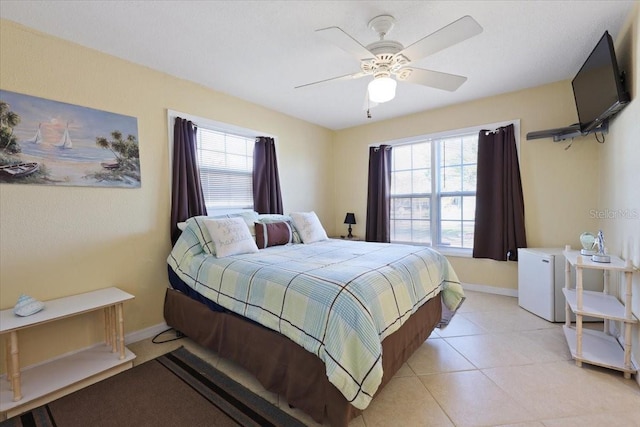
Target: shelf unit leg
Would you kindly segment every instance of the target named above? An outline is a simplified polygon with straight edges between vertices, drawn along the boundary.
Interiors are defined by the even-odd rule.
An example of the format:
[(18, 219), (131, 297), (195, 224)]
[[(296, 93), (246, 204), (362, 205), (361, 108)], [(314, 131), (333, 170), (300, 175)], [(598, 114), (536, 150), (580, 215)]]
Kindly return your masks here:
[(583, 338), (582, 336), (583, 332), (583, 319), (581, 314), (576, 314), (576, 341), (577, 339), (576, 348), (576, 354), (577, 358), (582, 358), (582, 354)]
[[(632, 296), (632, 271), (625, 271), (625, 315), (626, 319), (631, 320), (633, 316), (631, 308)], [(626, 369), (632, 369), (631, 358), (631, 339), (632, 341), (631, 332), (632, 327), (630, 323), (622, 322), (622, 325), (624, 329), (625, 344), (624, 345), (624, 363)], [(630, 378), (630, 374), (625, 372), (625, 377), (626, 379)]]
[[(603, 275), (603, 292), (605, 295), (609, 295), (610, 291), (610, 271), (608, 270), (604, 270)], [(609, 335), (611, 335), (610, 328), (610, 323), (609, 319), (604, 319), (603, 324), (603, 332)]]
[(117, 330), (118, 338), (117, 336), (118, 341), (117, 345), (120, 354), (118, 359), (125, 359), (124, 331), (124, 325), (123, 308), (123, 304), (121, 303), (116, 305), (116, 309), (118, 326), (118, 332)]
[(110, 341), (113, 353), (117, 353), (117, 338), (116, 323), (115, 306), (111, 306), (109, 307), (110, 315), (110, 321), (109, 325), (110, 329)]
[[(576, 302), (578, 311), (583, 311), (583, 281), (582, 256), (578, 254), (576, 268)], [(581, 357), (582, 359), (583, 336), (583, 316), (576, 312), (576, 364), (578, 367), (582, 367)]]
[(109, 327), (110, 323), (109, 312), (109, 307), (105, 307), (103, 310), (104, 320), (104, 336), (105, 344), (110, 347), (110, 331)]
[(12, 369), (11, 360), (11, 348), (10, 337), (8, 334), (5, 338), (5, 356), (6, 366), (7, 372), (6, 379), (9, 384), (10, 389), (12, 389), (11, 376)]
[(11, 356), (10, 365), (11, 370), (7, 372), (11, 377), (11, 387), (13, 391), (13, 401), (18, 401), (22, 399), (20, 379), (19, 357), (18, 342), (17, 331), (11, 331), (10, 334), (10, 352)]
[[(569, 261), (565, 259), (565, 289), (570, 290), (571, 288), (571, 265)], [(570, 328), (571, 324), (571, 316), (572, 312), (569, 304), (565, 299), (565, 325)], [(570, 246), (566, 246), (564, 250), (570, 250)]]

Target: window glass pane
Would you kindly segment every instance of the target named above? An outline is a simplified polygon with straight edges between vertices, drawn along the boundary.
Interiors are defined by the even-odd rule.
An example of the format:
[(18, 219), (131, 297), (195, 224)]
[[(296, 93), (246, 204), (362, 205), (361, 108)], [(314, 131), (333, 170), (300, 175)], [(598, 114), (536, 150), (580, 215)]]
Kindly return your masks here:
[(413, 144), (412, 161), (413, 168), (429, 168), (431, 165), (431, 142), (423, 142), (421, 143)]
[(250, 166), (247, 161), (249, 157), (239, 155), (227, 154), (226, 159), (227, 157), (227, 167), (230, 169), (242, 171), (249, 171), (252, 169), (252, 165)]
[(198, 137), (200, 148), (206, 150), (214, 150), (220, 152), (225, 152), (225, 135), (220, 133), (199, 128), (198, 131)]
[(473, 248), (474, 238), (474, 227), (475, 223), (473, 222), (463, 222), (463, 248), (467, 248), (471, 249)]
[(457, 221), (446, 221), (442, 220), (441, 223), (441, 244), (448, 246), (455, 247), (462, 247), (462, 231), (461, 222)]
[(412, 205), (411, 202), (411, 198), (391, 198), (391, 218), (396, 219), (411, 219), (411, 209)]
[(455, 138), (453, 139), (446, 139), (442, 141), (441, 145), (442, 149), (441, 156), (441, 164), (445, 166), (450, 165), (458, 165), (462, 163), (462, 140), (459, 138)]
[(463, 173), (462, 180), (462, 191), (471, 191), (475, 192), (477, 185), (477, 167), (474, 163), (473, 165), (465, 165), (462, 169)]
[(463, 137), (462, 141), (463, 145), (463, 159), (462, 161), (466, 164), (477, 163), (478, 135), (473, 136), (467, 136)]
[(456, 196), (454, 197), (441, 197), (441, 207), (440, 211), (442, 220), (456, 220), (460, 221), (462, 218), (462, 214), (461, 197)]
[(430, 169), (414, 169), (412, 173), (413, 179), (412, 193), (427, 194), (431, 192), (431, 173)]
[(430, 244), (431, 242), (430, 221), (412, 221), (412, 240), (410, 241), (417, 243)]
[(463, 196), (462, 219), (464, 220), (473, 221), (475, 220), (476, 196)]
[(429, 198), (412, 198), (412, 219), (416, 219), (427, 220), (430, 218), (430, 207)]
[(406, 145), (404, 146), (394, 147), (392, 151), (393, 170), (407, 170), (411, 169), (412, 161), (412, 149), (411, 145)]
[(392, 240), (396, 241), (405, 242), (411, 242), (411, 220), (397, 220), (392, 222), (393, 226)]
[(244, 156), (248, 155), (247, 151), (247, 147), (246, 138), (241, 137), (237, 136), (229, 135), (227, 137), (226, 152), (232, 154), (236, 154)]
[(392, 185), (391, 194), (408, 194), (412, 193), (412, 173), (409, 169), (408, 171), (398, 172), (392, 173)]
[(462, 188), (461, 166), (450, 166), (448, 167), (443, 167), (441, 170), (441, 179), (440, 186), (442, 192), (460, 192)]

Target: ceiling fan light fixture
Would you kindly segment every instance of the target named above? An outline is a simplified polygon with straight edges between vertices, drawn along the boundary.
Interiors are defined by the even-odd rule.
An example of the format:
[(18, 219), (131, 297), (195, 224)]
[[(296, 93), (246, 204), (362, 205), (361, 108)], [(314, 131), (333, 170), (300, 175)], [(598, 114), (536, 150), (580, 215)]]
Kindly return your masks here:
[(373, 79), (368, 85), (368, 89), (369, 97), (370, 101), (377, 103), (383, 103), (392, 100), (395, 96), (397, 83), (396, 80), (390, 77), (379, 77)]

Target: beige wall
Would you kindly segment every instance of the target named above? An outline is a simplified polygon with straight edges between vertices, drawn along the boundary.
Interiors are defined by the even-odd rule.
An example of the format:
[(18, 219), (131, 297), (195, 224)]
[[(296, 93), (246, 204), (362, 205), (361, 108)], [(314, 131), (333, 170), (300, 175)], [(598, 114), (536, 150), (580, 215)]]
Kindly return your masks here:
[[(127, 333), (162, 323), (162, 301), (167, 283), (166, 260), (169, 250), (169, 170), (167, 108), (276, 135), (285, 211), (314, 209), (325, 224), (333, 224), (333, 132), (264, 108), (134, 64), (42, 34), (7, 21), (0, 21), (0, 88), (7, 90), (128, 115), (138, 118), (142, 180), (141, 189), (121, 189), (1, 184), (0, 189), (0, 305), (2, 309), (12, 307), (21, 293), (43, 300), (79, 293), (110, 286), (117, 286), (135, 295), (137, 299), (125, 305), (125, 328)], [(48, 325), (21, 335), (21, 363), (27, 364), (100, 341), (100, 328), (90, 326), (96, 315), (88, 315), (81, 318)], [(36, 358), (34, 345), (41, 343)]]
[[(566, 126), (576, 122), (577, 118), (570, 81), (564, 81), (548, 85), (420, 113), (392, 120), (349, 129), (337, 132), (334, 152), (336, 177), (336, 229), (343, 227), (344, 212), (353, 211), (360, 220), (353, 233), (363, 235), (365, 229), (368, 156), (368, 148), (370, 144), (413, 136), (511, 120), (520, 119), (520, 164), (525, 206), (525, 217), (528, 246), (533, 247), (562, 247), (566, 244), (579, 245), (579, 236), (583, 231), (596, 229), (597, 221), (588, 215), (597, 200), (599, 185), (597, 169), (600, 146), (592, 137), (578, 138), (567, 151), (568, 142), (556, 143), (549, 139), (526, 140), (526, 133), (533, 131)], [(517, 263), (456, 257), (448, 257), (463, 282), (517, 290)], [(349, 187), (339, 184), (349, 182)]]
[[(627, 24), (617, 39), (615, 44), (617, 57), (621, 70), (627, 71), (627, 88), (630, 92), (632, 101), (610, 124), (610, 133), (601, 148), (600, 167), (602, 168), (600, 197), (597, 204), (597, 212), (604, 217), (598, 222), (605, 236), (606, 245), (611, 253), (631, 260), (635, 266), (640, 268), (640, 101), (638, 97), (640, 93), (640, 2), (631, 15)], [(640, 318), (640, 273), (636, 272), (633, 276), (633, 300), (632, 309), (635, 315)], [(632, 334), (635, 360), (640, 363), (640, 327), (635, 326)]]

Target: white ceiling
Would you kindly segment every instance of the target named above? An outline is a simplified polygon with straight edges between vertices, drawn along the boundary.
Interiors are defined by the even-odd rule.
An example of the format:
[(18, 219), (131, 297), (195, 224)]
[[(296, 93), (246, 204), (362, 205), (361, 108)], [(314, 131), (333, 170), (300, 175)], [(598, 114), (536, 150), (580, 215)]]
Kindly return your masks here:
[[(331, 129), (340, 129), (544, 84), (573, 77), (606, 29), (615, 39), (636, 1), (285, 1), (27, 1), (1, 0), (0, 17), (151, 68)], [(373, 117), (367, 120), (363, 107), (366, 87), (370, 77), (295, 89), (299, 85), (359, 71), (359, 61), (314, 33), (316, 29), (337, 25), (364, 45), (377, 40), (377, 35), (367, 27), (368, 20), (380, 14), (392, 14), (396, 19), (395, 26), (387, 38), (408, 45), (465, 15), (471, 15), (485, 29), (481, 34), (415, 63), (418, 67), (467, 76), (468, 80), (455, 93), (399, 82), (396, 98), (371, 110)]]

